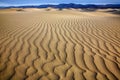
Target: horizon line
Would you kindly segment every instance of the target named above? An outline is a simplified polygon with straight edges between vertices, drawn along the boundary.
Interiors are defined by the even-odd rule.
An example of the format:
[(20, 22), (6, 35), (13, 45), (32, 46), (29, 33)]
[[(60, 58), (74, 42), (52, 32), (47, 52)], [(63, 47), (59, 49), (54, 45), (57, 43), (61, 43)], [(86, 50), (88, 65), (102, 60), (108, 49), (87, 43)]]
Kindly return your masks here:
[[(33, 4), (6, 4), (0, 5), (0, 7), (4, 7), (17, 6), (33, 6), (46, 5), (53, 5), (66, 4), (71, 4), (71, 3), (40, 3), (36, 4), (37, 3)], [(103, 5), (116, 4), (116, 5), (119, 4), (120, 4), (120, 3), (73, 3), (72, 4), (76, 4), (87, 5), (91, 4), (96, 5)]]

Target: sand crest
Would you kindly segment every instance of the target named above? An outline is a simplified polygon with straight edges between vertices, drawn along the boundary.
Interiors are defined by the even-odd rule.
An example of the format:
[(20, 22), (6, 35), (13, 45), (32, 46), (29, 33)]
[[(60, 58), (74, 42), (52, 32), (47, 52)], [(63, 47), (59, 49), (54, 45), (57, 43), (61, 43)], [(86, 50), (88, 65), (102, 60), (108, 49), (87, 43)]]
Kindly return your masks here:
[(0, 80), (120, 80), (120, 19), (119, 15), (109, 13), (100, 11), (86, 12), (82, 12), (78, 10), (68, 10), (66, 9), (59, 11), (56, 9), (47, 8), (48, 11), (41, 9), (24, 9), (23, 8), (24, 12), (20, 12), (14, 9), (11, 14), (11, 10), (1, 10), (0, 13)]

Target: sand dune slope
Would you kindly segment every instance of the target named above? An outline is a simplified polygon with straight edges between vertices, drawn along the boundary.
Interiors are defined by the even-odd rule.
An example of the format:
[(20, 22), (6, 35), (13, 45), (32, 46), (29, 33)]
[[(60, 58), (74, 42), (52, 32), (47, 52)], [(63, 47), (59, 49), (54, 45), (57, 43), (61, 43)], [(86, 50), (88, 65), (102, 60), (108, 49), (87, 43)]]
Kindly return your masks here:
[(120, 18), (119, 16), (106, 13), (98, 12), (84, 12), (64, 10), (65, 11), (50, 11), (38, 12), (40, 11), (34, 12), (24, 12), (20, 13), (16, 12), (10, 13), (0, 13), (0, 80), (120, 80)]

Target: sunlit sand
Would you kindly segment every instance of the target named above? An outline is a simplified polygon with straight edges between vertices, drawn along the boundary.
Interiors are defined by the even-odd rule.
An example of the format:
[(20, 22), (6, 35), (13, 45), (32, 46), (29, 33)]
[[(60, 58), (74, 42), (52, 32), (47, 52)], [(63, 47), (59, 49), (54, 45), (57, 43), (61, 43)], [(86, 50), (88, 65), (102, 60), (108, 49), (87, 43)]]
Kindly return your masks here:
[(114, 14), (107, 12), (104, 10), (98, 10), (90, 12), (86, 12), (80, 9), (64, 9), (62, 10), (50, 8), (44, 9), (31, 8), (23, 9), (4, 9), (0, 10), (0, 80), (87, 80), (120, 80), (120, 17), (118, 14)]

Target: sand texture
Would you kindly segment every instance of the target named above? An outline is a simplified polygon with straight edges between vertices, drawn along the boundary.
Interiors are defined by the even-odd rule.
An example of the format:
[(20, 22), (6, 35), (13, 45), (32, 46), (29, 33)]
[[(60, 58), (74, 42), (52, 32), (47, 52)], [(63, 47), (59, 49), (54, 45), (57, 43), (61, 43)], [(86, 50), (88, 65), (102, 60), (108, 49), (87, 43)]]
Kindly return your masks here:
[(120, 80), (120, 16), (118, 15), (100, 11), (88, 12), (81, 11), (77, 10), (69, 10), (65, 9), (60, 11), (56, 9), (34, 9), (14, 10), (16, 9), (8, 10), (1, 10), (0, 13), (0, 80)]

